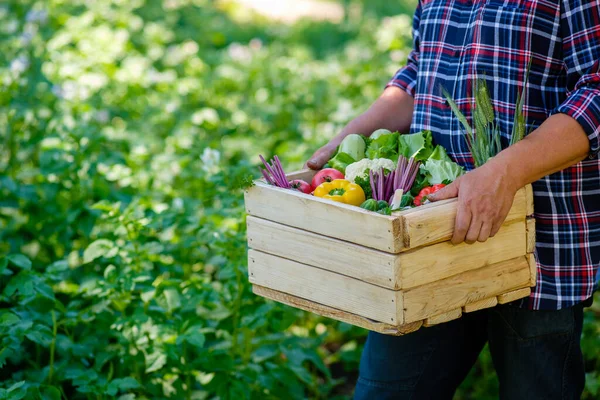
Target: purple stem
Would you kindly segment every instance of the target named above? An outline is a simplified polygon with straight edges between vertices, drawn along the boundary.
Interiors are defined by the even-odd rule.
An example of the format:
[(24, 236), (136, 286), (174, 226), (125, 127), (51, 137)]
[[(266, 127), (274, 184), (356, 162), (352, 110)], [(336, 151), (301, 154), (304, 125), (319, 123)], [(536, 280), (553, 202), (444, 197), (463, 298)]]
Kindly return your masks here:
[(383, 178), (384, 174), (383, 169), (382, 169), (379, 174), (379, 199), (383, 199), (384, 195), (383, 190)]
[(285, 185), (285, 188), (290, 188), (291, 186), (288, 181), (280, 161), (277, 155), (275, 155), (274, 158), (274, 162), (276, 162), (276, 165), (279, 173), (282, 178), (282, 183), (286, 184)]
[(389, 197), (389, 193), (393, 190), (393, 185), (396, 171), (394, 170), (395, 171), (391, 171), (385, 179), (386, 179), (385, 188), (385, 196), (383, 197)]
[(263, 176), (268, 183), (272, 185), (277, 186), (273, 180), (269, 175), (265, 169), (259, 168)]
[(266, 161), (262, 155), (259, 155), (260, 158), (268, 172), (273, 179), (277, 186), (281, 186), (279, 184), (279, 180), (277, 179), (277, 175), (276, 175), (271, 167)]
[(372, 195), (375, 200), (377, 200), (377, 196), (375, 184), (374, 174), (372, 170), (369, 170), (370, 180), (370, 184), (372, 192)]

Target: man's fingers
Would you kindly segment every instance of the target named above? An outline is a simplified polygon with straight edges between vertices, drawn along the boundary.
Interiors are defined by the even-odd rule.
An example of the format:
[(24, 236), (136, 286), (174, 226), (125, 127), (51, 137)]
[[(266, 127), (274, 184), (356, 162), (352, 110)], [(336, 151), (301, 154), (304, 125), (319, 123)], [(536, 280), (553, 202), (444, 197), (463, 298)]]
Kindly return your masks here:
[(482, 225), (477, 241), (482, 242), (484, 242), (490, 238), (493, 226), (492, 222), (487, 222)]
[(451, 242), (454, 244), (458, 244), (464, 241), (470, 226), (472, 216), (470, 211), (464, 207), (459, 207), (456, 218), (454, 233)]
[(432, 202), (458, 197), (458, 185), (456, 181), (432, 194), (426, 196)]
[(311, 169), (318, 170), (322, 168), (329, 160), (335, 151), (335, 149), (330, 149), (329, 147), (325, 146), (314, 153), (307, 162), (306, 166)]
[(483, 224), (480, 220), (474, 219), (472, 219), (467, 233), (465, 237), (465, 242), (469, 244), (473, 244), (474, 243), (478, 240)]

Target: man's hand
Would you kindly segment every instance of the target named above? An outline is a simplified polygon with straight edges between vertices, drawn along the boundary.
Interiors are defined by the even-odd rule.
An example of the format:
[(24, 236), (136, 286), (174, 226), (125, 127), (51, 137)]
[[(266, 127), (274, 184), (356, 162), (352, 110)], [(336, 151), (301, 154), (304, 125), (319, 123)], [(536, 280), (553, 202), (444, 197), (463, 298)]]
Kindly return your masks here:
[(428, 197), (432, 201), (437, 201), (457, 197), (459, 202), (455, 225), (454, 235), (451, 240), (453, 244), (458, 244), (464, 241), (471, 244), (477, 241), (483, 242), (496, 234), (504, 222), (509, 212), (518, 188), (514, 181), (509, 179), (505, 168), (491, 159), (488, 163), (460, 177), (451, 184)]
[(322, 168), (333, 156), (336, 150), (337, 146), (330, 143), (322, 147), (315, 152), (306, 163), (306, 167), (314, 170), (318, 170)]

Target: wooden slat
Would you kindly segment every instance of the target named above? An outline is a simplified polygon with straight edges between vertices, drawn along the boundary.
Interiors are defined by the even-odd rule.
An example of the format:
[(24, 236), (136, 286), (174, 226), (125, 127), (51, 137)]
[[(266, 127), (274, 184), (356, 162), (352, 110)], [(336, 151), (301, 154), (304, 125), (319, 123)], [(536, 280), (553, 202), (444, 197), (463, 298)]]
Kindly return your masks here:
[(504, 226), (500, 229), (496, 236), (482, 243), (452, 245), (449, 241), (399, 254), (399, 272), (402, 289), (412, 288), (443, 279), (463, 272), (480, 268), (484, 266), (526, 255), (526, 228), (525, 221), (519, 220)]
[[(396, 215), (400, 215), (403, 219), (402, 226), (404, 250), (412, 249), (431, 244), (444, 241), (451, 239), (454, 229), (458, 203), (456, 199), (448, 201), (443, 201), (441, 205), (434, 204), (419, 207)], [(522, 189), (517, 192), (511, 209), (505, 221), (507, 223), (517, 220), (524, 220), (526, 215), (527, 206), (526, 201), (526, 189)]]
[(427, 318), (424, 322), (422, 326), (429, 327), (454, 320), (460, 318), (462, 315), (462, 308), (458, 308), (448, 312), (431, 317)]
[(534, 253), (530, 253), (529, 255), (528, 253), (528, 262), (530, 270), (530, 275), (529, 286), (533, 287), (536, 286), (537, 282), (537, 264)]
[(287, 174), (286, 176), (289, 181), (298, 179), (303, 180), (310, 184), (314, 176), (318, 171), (313, 170), (309, 169), (305, 169), (303, 170), (297, 171)]
[(525, 186), (526, 203), (526, 214), (528, 217), (533, 216), (534, 212), (534, 199), (533, 188), (531, 184), (529, 184)]
[(398, 325), (402, 325), (402, 292), (383, 288), (352, 278), (254, 250), (249, 250), (249, 279), (251, 283), (259, 285), (309, 300), (378, 321)]
[(323, 199), (295, 191), (278, 188), (257, 181), (254, 186), (245, 191), (245, 203), (247, 213), (251, 215), (290, 226), (306, 230), (319, 234), (359, 244), (372, 248), (392, 253), (401, 252), (402, 244), (401, 222), (400, 218), (382, 215), (364, 210), (360, 208)]
[(408, 323), (425, 319), (432, 315), (440, 314), (466, 305), (481, 300), (496, 296), (509, 291), (527, 286), (530, 278), (530, 270), (527, 256), (522, 256), (515, 259), (506, 261), (463, 273), (446, 279), (412, 289), (404, 291), (404, 321)]
[(395, 274), (396, 255), (342, 241), (255, 217), (247, 216), (247, 228), (248, 245), (253, 249), (345, 275), (380, 286), (392, 289), (400, 289), (399, 274)]
[(531, 290), (528, 286), (527, 288), (524, 288), (509, 292), (502, 294), (497, 297), (498, 299), (498, 303), (500, 304), (504, 304), (508, 303), (527, 297), (531, 294)]
[(484, 309), (493, 307), (497, 305), (498, 301), (497, 297), (493, 297), (491, 298), (490, 298), (471, 303), (466, 304), (463, 308), (464, 313), (468, 313), (478, 311)]
[(264, 287), (257, 285), (253, 285), (253, 292), (258, 295), (287, 305), (319, 315), (373, 331), (388, 335), (399, 336), (407, 334), (417, 330), (422, 326), (422, 322), (418, 321), (410, 324), (398, 326), (376, 321), (324, 305)]
[(530, 217), (526, 219), (527, 227), (527, 253), (532, 253), (535, 251), (536, 241), (536, 222), (535, 218), (531, 217)]

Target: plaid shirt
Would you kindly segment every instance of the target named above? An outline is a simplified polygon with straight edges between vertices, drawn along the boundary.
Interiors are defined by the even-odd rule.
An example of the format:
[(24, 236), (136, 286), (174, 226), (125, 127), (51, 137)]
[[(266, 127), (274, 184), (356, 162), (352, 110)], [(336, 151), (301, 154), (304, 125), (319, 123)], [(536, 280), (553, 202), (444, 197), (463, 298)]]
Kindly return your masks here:
[[(532, 294), (522, 305), (534, 309), (561, 309), (581, 302), (592, 295), (600, 262), (600, 162), (596, 156), (599, 150), (600, 116), (600, 0), (420, 0), (415, 13), (413, 28), (414, 47), (404, 68), (400, 69), (388, 85), (398, 86), (414, 97), (414, 111), (411, 131), (431, 130), (436, 143), (443, 145), (454, 160), (468, 169), (473, 169), (473, 162), (457, 119), (453, 115), (440, 90), (441, 85), (447, 89), (464, 113), (469, 117), (471, 81), (475, 77), (486, 77), (505, 147), (509, 141), (518, 93), (522, 90), (528, 61), (533, 59), (524, 106), (528, 131), (537, 127), (553, 113), (565, 113), (576, 119), (588, 135), (591, 149), (589, 158), (569, 168), (533, 183), (537, 229), (536, 257), (538, 265), (537, 285)], [(544, 157), (543, 153), (531, 156)]]

